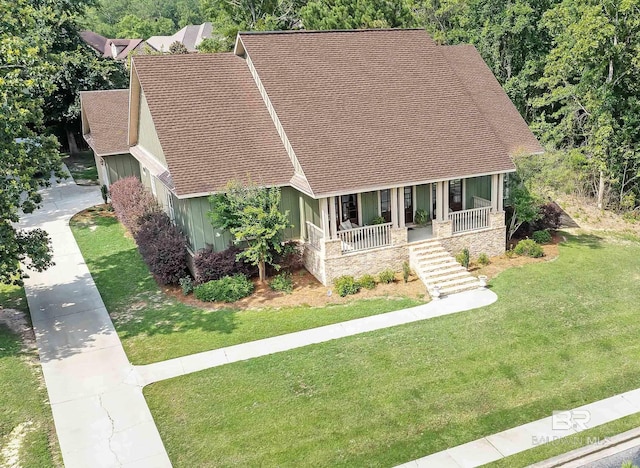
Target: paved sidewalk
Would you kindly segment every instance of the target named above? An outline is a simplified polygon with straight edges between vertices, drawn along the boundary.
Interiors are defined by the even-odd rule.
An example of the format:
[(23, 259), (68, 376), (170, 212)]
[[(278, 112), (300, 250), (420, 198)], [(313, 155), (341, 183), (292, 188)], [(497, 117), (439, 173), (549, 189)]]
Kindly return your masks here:
[(535, 447), (545, 443), (554, 441), (615, 420), (640, 412), (640, 389), (631, 391), (573, 409), (574, 418), (574, 427), (564, 429), (566, 418), (556, 419), (556, 428), (554, 429), (551, 416), (461, 445), (400, 465), (403, 468), (431, 467), (448, 468), (471, 468), (480, 466)]
[(395, 326), (482, 307), (491, 304), (497, 300), (495, 293), (486, 289), (478, 289), (457, 294), (416, 307), (348, 321), (264, 339), (186, 356), (143, 366), (136, 366), (137, 375), (142, 379), (138, 382), (144, 385), (210, 368), (319, 343)]
[(51, 235), (55, 265), (43, 273), (29, 272), (30, 278), (24, 282), (44, 376), (63, 458), (66, 468), (83, 467), (167, 467), (171, 465), (156, 427), (136, 379), (133, 367), (128, 361), (109, 316), (68, 225), (71, 216), (82, 209), (102, 202), (98, 187), (80, 187), (71, 181), (65, 181), (43, 191), (44, 207), (32, 214), (24, 216), (20, 224), (21, 228), (41, 227)]

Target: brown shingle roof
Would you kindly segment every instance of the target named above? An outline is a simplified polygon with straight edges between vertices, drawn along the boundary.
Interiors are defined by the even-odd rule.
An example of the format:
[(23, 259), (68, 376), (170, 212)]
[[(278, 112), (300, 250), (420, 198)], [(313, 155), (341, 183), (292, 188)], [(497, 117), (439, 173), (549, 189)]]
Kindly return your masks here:
[(267, 185), (287, 185), (294, 173), (293, 167), (244, 60), (230, 53), (216, 54), (196, 54), (135, 56), (133, 63), (151, 112), (177, 195), (205, 193), (222, 189), (230, 179), (251, 179), (257, 183)]
[(82, 109), (89, 123), (89, 132), (83, 136), (97, 155), (122, 154), (129, 152), (128, 133), (129, 89), (121, 90), (93, 91), (85, 91), (80, 93)]
[(492, 126), (497, 136), (512, 155), (519, 153), (536, 153), (543, 152), (543, 148), (531, 132), (526, 123), (474, 46), (469, 45), (442, 46), (442, 52), (449, 63), (482, 114)]
[(241, 33), (240, 38), (262, 81), (286, 132), (313, 191), (317, 195), (359, 190), (372, 187), (397, 185), (510, 170), (514, 168), (509, 153), (444, 56), (441, 50), (422, 29), (334, 32)]

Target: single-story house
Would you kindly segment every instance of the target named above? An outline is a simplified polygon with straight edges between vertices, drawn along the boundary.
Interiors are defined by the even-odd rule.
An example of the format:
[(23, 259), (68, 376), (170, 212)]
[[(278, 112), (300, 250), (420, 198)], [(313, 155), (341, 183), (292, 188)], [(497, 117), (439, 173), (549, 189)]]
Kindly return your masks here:
[[(469, 45), (438, 46), (424, 30), (359, 30), (238, 33), (233, 53), (137, 56), (132, 59), (130, 90), (82, 93), (83, 134), (96, 153), (102, 182), (108, 184), (124, 175), (139, 175), (187, 237), (192, 253), (207, 247), (219, 250), (227, 248), (231, 236), (212, 227), (208, 219), (209, 195), (222, 190), (231, 178), (282, 188), (282, 210), (288, 210), (291, 224), (284, 237), (304, 242), (306, 268), (326, 285), (342, 274), (377, 273), (388, 267), (399, 271), (406, 260), (427, 276), (438, 269), (443, 286), (453, 288), (457, 282), (450, 254), (469, 247), (472, 255), (505, 252), (505, 215), (503, 207), (505, 176), (515, 170), (512, 155), (544, 151), (475, 48)], [(427, 220), (418, 226), (416, 214)], [(440, 261), (442, 268), (430, 267)]]
[(80, 38), (89, 46), (96, 51), (96, 53), (102, 57), (124, 61), (132, 53), (142, 50), (144, 43), (143, 39), (113, 39), (107, 38), (92, 31), (86, 30), (80, 32)]

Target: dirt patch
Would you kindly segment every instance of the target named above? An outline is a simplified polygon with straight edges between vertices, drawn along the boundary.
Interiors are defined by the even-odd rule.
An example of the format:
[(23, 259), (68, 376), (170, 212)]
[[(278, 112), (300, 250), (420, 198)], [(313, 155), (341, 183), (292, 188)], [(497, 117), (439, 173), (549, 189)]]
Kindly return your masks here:
[[(25, 351), (34, 351), (36, 348), (34, 332), (24, 312), (15, 309), (7, 308), (0, 308), (0, 324), (5, 326), (20, 337)], [(34, 361), (36, 358), (34, 355)]]
[(576, 224), (580, 228), (586, 231), (597, 233), (602, 233), (613, 232), (621, 234), (631, 234), (637, 237), (640, 236), (640, 222), (633, 222), (625, 220), (621, 214), (608, 210), (599, 210), (592, 200), (585, 198), (574, 196), (563, 196), (556, 201)]
[(200, 308), (226, 308), (231, 307), (242, 310), (251, 309), (289, 307), (303, 305), (315, 307), (321, 307), (331, 304), (340, 304), (349, 302), (355, 299), (386, 298), (394, 297), (399, 298), (406, 297), (420, 299), (427, 297), (425, 285), (414, 275), (410, 277), (408, 282), (404, 283), (401, 273), (397, 275), (395, 283), (387, 284), (379, 284), (372, 290), (361, 289), (359, 293), (345, 297), (341, 297), (334, 292), (332, 287), (325, 287), (318, 280), (305, 270), (299, 270), (292, 275), (295, 290), (290, 294), (274, 291), (266, 284), (262, 284), (254, 279), (255, 291), (251, 296), (231, 304), (212, 302), (203, 302), (198, 300), (192, 295), (184, 296), (180, 287), (163, 287), (164, 292), (179, 301)]
[(37, 429), (37, 426), (34, 425), (32, 421), (27, 421), (17, 425), (6, 437), (6, 441), (2, 444), (2, 448), (0, 450), (0, 459), (3, 463), (0, 466), (8, 468), (22, 468), (22, 465), (20, 461), (20, 451), (27, 434)]
[(115, 211), (111, 210), (110, 204), (100, 204), (81, 211), (75, 214), (71, 219), (71, 223), (74, 224), (89, 226), (95, 226), (95, 217), (98, 216), (106, 218), (116, 218)]

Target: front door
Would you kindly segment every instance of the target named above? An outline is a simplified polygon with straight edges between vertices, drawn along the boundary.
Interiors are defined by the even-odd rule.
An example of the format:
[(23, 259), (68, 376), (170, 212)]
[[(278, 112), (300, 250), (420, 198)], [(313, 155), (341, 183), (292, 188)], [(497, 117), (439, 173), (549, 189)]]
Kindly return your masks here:
[(413, 187), (409, 186), (404, 188), (404, 202), (403, 200), (404, 208), (404, 217), (405, 223), (413, 223), (414, 219), (414, 208), (413, 191)]

